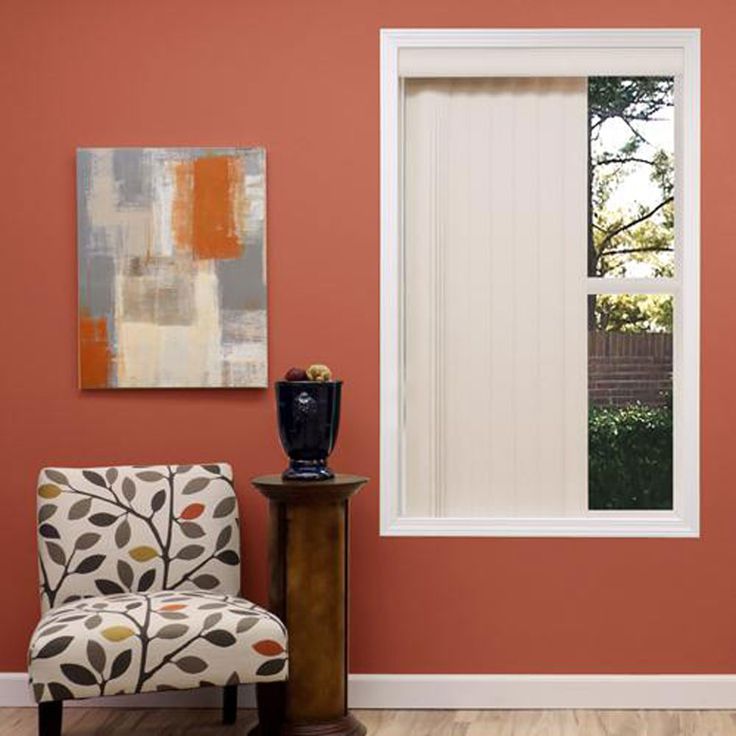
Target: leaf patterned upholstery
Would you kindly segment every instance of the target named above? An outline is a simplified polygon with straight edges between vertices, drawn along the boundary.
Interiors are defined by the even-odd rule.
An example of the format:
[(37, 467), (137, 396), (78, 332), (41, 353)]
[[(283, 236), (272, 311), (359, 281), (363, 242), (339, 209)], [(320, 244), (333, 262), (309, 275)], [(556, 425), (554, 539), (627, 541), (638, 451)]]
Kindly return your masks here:
[(174, 589), (201, 589), (237, 595), (240, 588), (238, 516), (230, 465), (222, 464), (92, 468), (46, 468), (41, 472), (38, 487), (38, 541), (43, 610), (82, 597), (137, 591), (141, 592)]
[(286, 632), (278, 618), (240, 597), (239, 525), (230, 465), (222, 463), (205, 465), (127, 466), (100, 468), (46, 468), (40, 474), (38, 486), (38, 542), (43, 618), (34, 632), (29, 650), (29, 670), (34, 696), (40, 701), (101, 695), (285, 679), (287, 674)]
[(33, 693), (38, 702), (111, 695), (285, 679), (286, 673), (286, 635), (283, 625), (276, 617), (242, 598), (205, 592), (162, 591), (154, 593), (128, 593), (82, 599), (50, 610), (43, 618), (33, 635), (30, 647), (29, 668)]

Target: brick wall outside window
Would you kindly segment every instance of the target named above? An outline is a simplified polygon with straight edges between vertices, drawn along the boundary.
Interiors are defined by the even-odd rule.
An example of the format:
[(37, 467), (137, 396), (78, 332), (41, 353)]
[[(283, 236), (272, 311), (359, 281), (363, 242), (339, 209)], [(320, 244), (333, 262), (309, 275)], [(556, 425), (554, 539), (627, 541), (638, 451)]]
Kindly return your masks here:
[(667, 333), (643, 333), (589, 332), (589, 400), (593, 406), (622, 406), (638, 402), (649, 405), (661, 405), (667, 402), (672, 386), (672, 335)]

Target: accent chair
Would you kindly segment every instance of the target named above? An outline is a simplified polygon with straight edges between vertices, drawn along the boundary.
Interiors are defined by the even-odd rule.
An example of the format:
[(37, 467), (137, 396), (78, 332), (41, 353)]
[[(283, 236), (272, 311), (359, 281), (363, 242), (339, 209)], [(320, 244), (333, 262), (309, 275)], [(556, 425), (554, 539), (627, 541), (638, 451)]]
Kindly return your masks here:
[(288, 672), (287, 633), (279, 618), (240, 596), (240, 538), (237, 502), (230, 465), (218, 463), (198, 465), (123, 466), (88, 468), (44, 468), (38, 481), (38, 541), (42, 617), (32, 636), (29, 651), (29, 677), (38, 708), (40, 736), (60, 736), (63, 701), (102, 696), (217, 686), (224, 688), (223, 722), (235, 722), (238, 684), (256, 682), (261, 736), (275, 736), (280, 730), (284, 682)]

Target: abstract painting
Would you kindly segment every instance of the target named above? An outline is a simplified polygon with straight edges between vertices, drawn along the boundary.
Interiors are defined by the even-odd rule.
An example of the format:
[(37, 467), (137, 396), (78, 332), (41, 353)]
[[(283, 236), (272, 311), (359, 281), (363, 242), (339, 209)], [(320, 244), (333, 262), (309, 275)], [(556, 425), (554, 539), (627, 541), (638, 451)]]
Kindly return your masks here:
[(265, 186), (265, 151), (260, 148), (86, 148), (77, 152), (79, 311), (79, 375), (81, 388), (265, 387), (267, 383), (267, 346), (265, 236), (266, 201)]

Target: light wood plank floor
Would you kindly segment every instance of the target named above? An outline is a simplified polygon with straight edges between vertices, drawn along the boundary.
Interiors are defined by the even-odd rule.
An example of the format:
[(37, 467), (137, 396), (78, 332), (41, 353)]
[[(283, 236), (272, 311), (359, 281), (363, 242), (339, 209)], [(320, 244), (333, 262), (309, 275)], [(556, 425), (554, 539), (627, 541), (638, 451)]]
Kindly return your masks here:
[[(736, 736), (736, 712), (713, 711), (384, 711), (354, 711), (367, 727), (370, 736)], [(79, 708), (66, 708), (64, 715), (64, 736), (120, 735), (153, 736), (245, 734), (255, 720), (254, 711), (240, 710), (237, 724), (226, 727), (220, 724), (218, 710), (180, 710)], [(29, 708), (0, 708), (0, 736), (36, 736), (36, 712)]]

